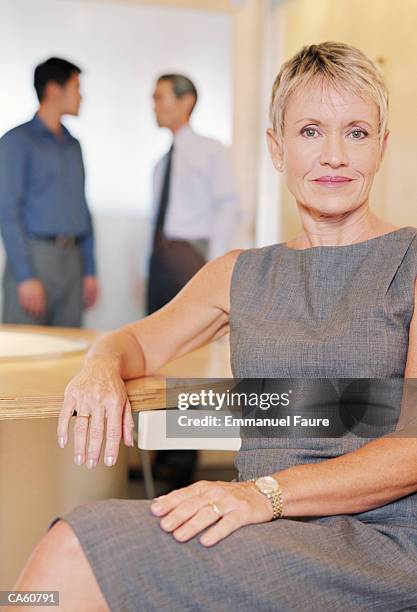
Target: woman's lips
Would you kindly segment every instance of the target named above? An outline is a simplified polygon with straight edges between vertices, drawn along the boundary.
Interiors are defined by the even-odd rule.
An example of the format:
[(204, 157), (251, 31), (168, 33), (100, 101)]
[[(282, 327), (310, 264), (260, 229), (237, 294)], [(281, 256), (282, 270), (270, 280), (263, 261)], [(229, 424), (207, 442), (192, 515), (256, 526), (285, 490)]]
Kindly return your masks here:
[(326, 187), (335, 188), (343, 186), (351, 182), (353, 179), (347, 177), (339, 176), (323, 176), (318, 178), (312, 181)]

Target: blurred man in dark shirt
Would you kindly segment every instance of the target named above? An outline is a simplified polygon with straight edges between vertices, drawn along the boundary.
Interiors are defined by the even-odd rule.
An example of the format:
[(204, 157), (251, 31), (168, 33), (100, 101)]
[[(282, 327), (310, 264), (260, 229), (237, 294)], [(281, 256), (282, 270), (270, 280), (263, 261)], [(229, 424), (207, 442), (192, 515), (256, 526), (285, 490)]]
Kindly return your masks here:
[(39, 108), (33, 119), (7, 132), (0, 140), (0, 227), (7, 258), (3, 279), (3, 323), (37, 324), (61, 326), (81, 326), (83, 308), (93, 306), (97, 299), (98, 285), (95, 274), (92, 221), (85, 197), (84, 168), (80, 144), (61, 123), (62, 115), (78, 115), (81, 101), (80, 86), (80, 68), (64, 59), (50, 58), (35, 68), (34, 84), (39, 101)]

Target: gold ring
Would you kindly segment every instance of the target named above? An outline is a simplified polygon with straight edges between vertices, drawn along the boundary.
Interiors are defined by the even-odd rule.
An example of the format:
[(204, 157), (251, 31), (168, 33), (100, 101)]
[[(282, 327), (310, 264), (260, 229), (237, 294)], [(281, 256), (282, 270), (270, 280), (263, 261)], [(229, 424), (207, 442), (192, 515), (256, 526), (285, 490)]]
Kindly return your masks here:
[(77, 413), (76, 416), (79, 417), (89, 418), (92, 415), (88, 414), (81, 414)]
[(221, 511), (218, 507), (216, 503), (212, 502), (211, 502), (207, 505), (212, 508), (212, 510), (216, 513), (219, 518), (221, 518), (223, 517), (223, 513)]

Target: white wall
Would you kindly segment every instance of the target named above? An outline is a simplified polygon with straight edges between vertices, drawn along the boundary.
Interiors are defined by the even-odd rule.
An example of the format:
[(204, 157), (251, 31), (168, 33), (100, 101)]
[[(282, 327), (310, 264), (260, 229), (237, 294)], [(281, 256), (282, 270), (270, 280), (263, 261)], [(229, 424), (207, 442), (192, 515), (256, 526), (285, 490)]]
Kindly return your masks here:
[(156, 128), (152, 110), (152, 91), (155, 78), (163, 72), (179, 71), (187, 74), (195, 81), (200, 94), (200, 100), (193, 116), (194, 129), (230, 144), (232, 136), (231, 16), (225, 13), (135, 5), (121, 2), (68, 0), (0, 0), (0, 80), (2, 87), (0, 98), (0, 133), (30, 117), (36, 109), (36, 100), (32, 86), (33, 70), (36, 64), (51, 55), (62, 56), (83, 67), (82, 84), (84, 100), (80, 117), (66, 119), (66, 124), (82, 142), (87, 172), (87, 194), (97, 230), (98, 264), (104, 291), (101, 304), (88, 315), (86, 324), (95, 327), (114, 327), (140, 316), (143, 297), (139, 291), (144, 285), (143, 271), (146, 258), (143, 250), (146, 239), (151, 198), (151, 177), (153, 164), (168, 146), (169, 134)]

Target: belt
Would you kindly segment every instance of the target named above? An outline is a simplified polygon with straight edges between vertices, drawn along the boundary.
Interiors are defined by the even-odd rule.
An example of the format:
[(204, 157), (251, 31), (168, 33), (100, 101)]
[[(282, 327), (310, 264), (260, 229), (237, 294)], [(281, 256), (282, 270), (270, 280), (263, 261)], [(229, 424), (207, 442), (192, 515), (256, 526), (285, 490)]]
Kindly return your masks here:
[(51, 242), (58, 246), (65, 247), (72, 247), (78, 244), (82, 241), (81, 237), (73, 235), (61, 235), (63, 234), (55, 235), (39, 235), (29, 234), (30, 237), (37, 240), (41, 240)]

